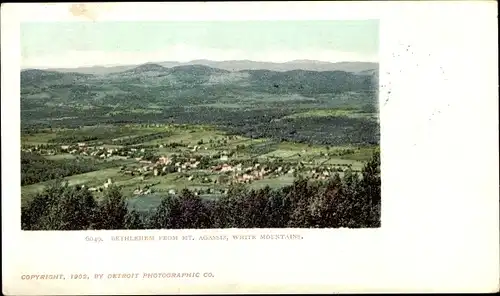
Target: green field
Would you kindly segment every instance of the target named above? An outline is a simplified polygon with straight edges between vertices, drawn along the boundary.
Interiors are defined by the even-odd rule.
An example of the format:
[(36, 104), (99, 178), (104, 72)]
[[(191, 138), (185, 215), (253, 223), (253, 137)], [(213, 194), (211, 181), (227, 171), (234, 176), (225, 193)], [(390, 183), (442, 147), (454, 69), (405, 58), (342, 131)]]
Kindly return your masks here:
[(329, 117), (342, 116), (356, 118), (368, 118), (372, 117), (373, 113), (364, 113), (354, 109), (346, 109), (334, 108), (332, 109), (318, 109), (304, 112), (296, 113), (283, 117), (283, 119), (288, 119), (308, 117)]

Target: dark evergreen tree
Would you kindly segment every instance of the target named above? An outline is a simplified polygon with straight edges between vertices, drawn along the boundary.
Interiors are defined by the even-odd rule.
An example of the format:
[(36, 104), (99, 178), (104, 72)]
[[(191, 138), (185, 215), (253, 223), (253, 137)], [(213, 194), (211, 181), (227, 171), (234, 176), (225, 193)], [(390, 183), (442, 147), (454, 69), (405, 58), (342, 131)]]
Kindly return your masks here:
[(95, 228), (98, 229), (124, 229), (125, 225), (126, 217), (128, 212), (126, 203), (124, 198), (117, 186), (111, 186), (104, 192), (104, 196), (102, 200), (99, 204), (97, 214)]
[(310, 184), (308, 184), (308, 180), (304, 178), (300, 178), (299, 180), (296, 180), (285, 197), (285, 198), (289, 200), (291, 209), (290, 218), (288, 222), (288, 227), (307, 228), (312, 226), (311, 221), (310, 209), (309, 207), (314, 193), (312, 189)]
[(263, 213), (267, 218), (266, 228), (285, 228), (288, 224), (290, 213), (290, 201), (285, 195), (281, 189), (269, 191), (269, 194), (266, 207)]
[(237, 228), (241, 227), (242, 223), (242, 203), (243, 199), (247, 196), (248, 192), (246, 188), (240, 184), (234, 184), (229, 186), (228, 193), (219, 198), (215, 207), (215, 212), (212, 216), (212, 221), (214, 221), (214, 225), (219, 228)]
[(180, 224), (179, 222), (180, 210), (180, 201), (178, 197), (173, 195), (170, 195), (163, 198), (160, 204), (157, 209), (153, 212), (151, 217), (148, 222), (149, 228), (158, 229), (178, 229)]
[(192, 229), (211, 228), (211, 224), (210, 214), (208, 210), (200, 196), (194, 195), (193, 192), (187, 189), (181, 191), (179, 199), (180, 209), (178, 218), (177, 223), (177, 228), (186, 229)]
[(241, 201), (241, 217), (240, 228), (262, 228), (266, 226), (268, 217), (265, 216), (265, 212), (268, 201), (269, 196), (271, 191), (269, 187), (264, 188), (256, 191), (252, 189)]
[(377, 150), (370, 161), (366, 163), (362, 170), (362, 179), (361, 183), (362, 189), (362, 193), (364, 196), (366, 219), (363, 223), (368, 227), (380, 227), (381, 217), (381, 195), (380, 154)]
[(137, 230), (146, 228), (146, 225), (137, 211), (133, 210), (130, 211), (125, 215), (124, 229), (132, 229)]

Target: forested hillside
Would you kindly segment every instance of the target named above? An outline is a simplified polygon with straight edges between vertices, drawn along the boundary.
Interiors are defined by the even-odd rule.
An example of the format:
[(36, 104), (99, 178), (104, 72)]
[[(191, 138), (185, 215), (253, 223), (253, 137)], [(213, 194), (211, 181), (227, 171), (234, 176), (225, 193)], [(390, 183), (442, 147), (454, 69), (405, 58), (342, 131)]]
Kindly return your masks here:
[[(167, 68), (157, 64), (146, 64), (122, 72), (100, 75), (33, 70), (21, 71), (21, 115), (23, 131), (51, 127), (74, 127), (99, 124), (146, 123), (182, 123), (211, 124), (234, 133), (252, 137), (266, 137), (340, 145), (347, 144), (378, 143), (378, 102), (377, 93), (378, 83), (376, 74), (358, 74), (340, 71), (312, 71), (296, 70), (281, 72), (265, 70), (245, 70), (233, 72), (200, 65), (190, 65)], [(305, 113), (309, 115), (296, 117), (290, 115)], [(314, 110), (324, 115), (316, 116)]]

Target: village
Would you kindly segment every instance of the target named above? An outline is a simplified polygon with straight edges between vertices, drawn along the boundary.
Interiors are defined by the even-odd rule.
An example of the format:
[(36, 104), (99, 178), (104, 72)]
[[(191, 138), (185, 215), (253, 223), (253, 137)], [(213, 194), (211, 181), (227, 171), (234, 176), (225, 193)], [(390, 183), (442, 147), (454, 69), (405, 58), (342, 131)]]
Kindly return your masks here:
[[(314, 157), (304, 157), (280, 158), (259, 157), (253, 158), (239, 151), (240, 147), (224, 150), (213, 149), (204, 145), (171, 145), (168, 153), (159, 153), (166, 145), (159, 144), (155, 147), (138, 145), (132, 146), (95, 145), (83, 142), (70, 145), (35, 145), (28, 147), (23, 147), (23, 151), (37, 153), (48, 156), (61, 155), (68, 155), (72, 157), (90, 158), (104, 162), (108, 161), (127, 160), (126, 164), (119, 165), (119, 174), (123, 176), (138, 177), (143, 182), (169, 175), (176, 174), (176, 180), (205, 185), (213, 184), (218, 186), (207, 186), (203, 189), (194, 190), (194, 194), (213, 194), (226, 192), (227, 185), (236, 184), (249, 184), (266, 179), (275, 179), (285, 176), (290, 177), (307, 176), (317, 180), (323, 180), (327, 179), (337, 172), (342, 173), (352, 165), (340, 163), (334, 164), (319, 163), (314, 161)], [(147, 195), (155, 192), (154, 184), (147, 184), (142, 186), (138, 186), (133, 192), (134, 195)], [(112, 178), (108, 178), (101, 186), (88, 187), (90, 191), (102, 191), (114, 183)], [(169, 189), (167, 193), (174, 194), (178, 193), (173, 189)]]

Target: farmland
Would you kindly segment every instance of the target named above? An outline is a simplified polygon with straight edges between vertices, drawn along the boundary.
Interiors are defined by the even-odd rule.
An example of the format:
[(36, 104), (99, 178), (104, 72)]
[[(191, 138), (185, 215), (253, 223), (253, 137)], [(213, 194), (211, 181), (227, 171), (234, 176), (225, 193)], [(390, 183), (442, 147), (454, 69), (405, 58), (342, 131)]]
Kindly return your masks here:
[[(54, 168), (57, 163), (68, 162), (80, 165), (93, 163), (83, 170), (76, 169), (74, 174), (68, 173), (63, 177), (72, 185), (82, 185), (97, 193), (102, 192), (108, 181), (120, 187), (127, 198), (135, 200), (178, 192), (186, 187), (205, 198), (215, 198), (225, 193), (229, 184), (243, 183), (252, 188), (262, 188), (266, 186), (273, 188), (291, 184), (298, 175), (323, 180), (337, 172), (341, 173), (348, 168), (359, 172), (365, 161), (369, 160), (375, 147), (367, 146), (361, 147), (314, 145), (260, 138), (254, 139), (229, 134), (210, 126), (196, 125), (152, 124), (150, 125), (94, 126), (75, 129), (46, 129), (22, 137), (22, 153), (33, 154), (45, 159), (49, 167)], [(34, 181), (22, 187), (22, 199), (23, 203), (44, 188), (51, 180)], [(25, 174), (36, 173), (26, 171)], [(26, 175), (21, 179), (28, 179)]]

